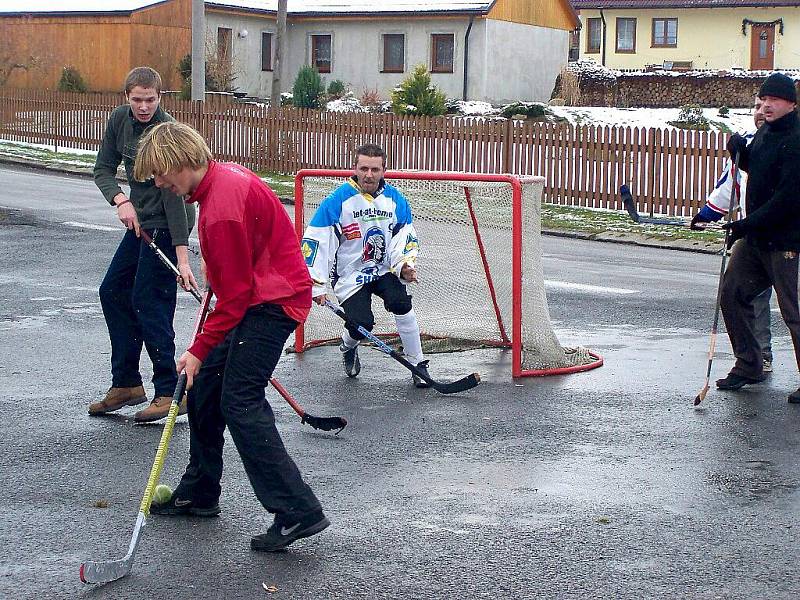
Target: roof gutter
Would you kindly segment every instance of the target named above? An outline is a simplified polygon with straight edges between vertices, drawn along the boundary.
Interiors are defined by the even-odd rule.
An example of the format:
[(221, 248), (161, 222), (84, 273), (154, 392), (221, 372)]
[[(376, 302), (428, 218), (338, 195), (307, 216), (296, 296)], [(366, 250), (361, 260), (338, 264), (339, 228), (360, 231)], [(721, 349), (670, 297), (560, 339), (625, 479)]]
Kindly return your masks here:
[(602, 24), (602, 44), (601, 65), (604, 66), (606, 65), (606, 48), (607, 30), (607, 26), (604, 14), (602, 9), (600, 9), (600, 16)]
[(469, 38), (474, 20), (474, 15), (470, 15), (469, 23), (465, 33), (464, 44), (464, 53), (463, 76), (463, 83), (462, 100), (466, 101), (468, 98), (468, 87), (469, 43)]

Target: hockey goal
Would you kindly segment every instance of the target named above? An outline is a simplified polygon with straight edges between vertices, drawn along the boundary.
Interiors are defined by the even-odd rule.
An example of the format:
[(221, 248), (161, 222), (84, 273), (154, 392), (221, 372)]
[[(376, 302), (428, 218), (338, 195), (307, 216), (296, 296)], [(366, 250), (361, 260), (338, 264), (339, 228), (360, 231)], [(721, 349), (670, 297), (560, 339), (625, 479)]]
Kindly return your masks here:
[[(451, 351), (483, 347), (503, 347), (512, 349), (512, 377), (562, 374), (587, 370), (603, 364), (600, 356), (583, 348), (562, 348), (552, 328), (545, 291), (541, 259), (541, 201), (544, 178), (445, 172), (389, 171), (385, 175), (386, 181), (400, 190), (410, 202), (420, 243), (419, 284), (411, 284), (410, 291), (421, 330), (424, 352)], [(298, 172), (295, 179), (295, 223), (299, 240), (319, 204), (350, 175), (353, 171), (306, 169)], [(308, 320), (295, 334), (295, 349), (300, 352), (317, 345), (338, 342), (343, 323), (329, 311), (313, 310)], [(394, 336), (394, 319), (377, 302), (375, 306), (375, 334)]]

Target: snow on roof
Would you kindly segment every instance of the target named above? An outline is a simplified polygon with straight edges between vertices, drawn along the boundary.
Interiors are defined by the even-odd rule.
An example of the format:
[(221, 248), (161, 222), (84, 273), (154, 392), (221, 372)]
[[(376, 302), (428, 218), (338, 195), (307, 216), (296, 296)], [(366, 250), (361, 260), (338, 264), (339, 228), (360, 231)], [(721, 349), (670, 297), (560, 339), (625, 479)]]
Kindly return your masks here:
[(650, 8), (654, 9), (677, 8), (724, 8), (747, 7), (763, 7), (800, 6), (800, 1), (796, 0), (570, 0), (575, 9), (634, 8)]
[(160, 3), (165, 0), (38, 0), (34, 3), (30, 0), (0, 0), (0, 13), (88, 13), (97, 12), (101, 13), (122, 12), (126, 13)]
[[(487, 12), (493, 2), (470, 0), (381, 0), (380, 2), (363, 0), (288, 0), (288, 13), (293, 15), (310, 14), (322, 14), (353, 13), (357, 14), (372, 13), (408, 13), (431, 12)], [(239, 8), (247, 10), (277, 12), (277, 0), (206, 0), (206, 5), (210, 6), (215, 5), (221, 7)]]
[[(487, 12), (492, 5), (492, 1), (460, 0), (383, 0), (379, 2), (363, 0), (288, 0), (288, 13), (295, 15), (328, 14), (408, 13), (475, 12), (482, 13)], [(0, 0), (0, 13), (106, 13), (119, 12), (126, 13), (169, 0), (39, 0), (35, 2), (28, 0)], [(209, 7), (215, 6), (248, 10), (259, 12), (277, 12), (277, 0), (206, 0), (205, 4)]]

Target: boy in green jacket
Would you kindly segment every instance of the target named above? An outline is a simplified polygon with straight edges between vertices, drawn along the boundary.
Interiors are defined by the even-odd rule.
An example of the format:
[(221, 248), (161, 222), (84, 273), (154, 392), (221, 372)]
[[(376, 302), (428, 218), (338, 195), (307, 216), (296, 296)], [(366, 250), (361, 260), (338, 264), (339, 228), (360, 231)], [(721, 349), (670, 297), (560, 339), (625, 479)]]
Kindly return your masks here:
[[(173, 321), (176, 304), (176, 279), (160, 262), (155, 253), (140, 240), (140, 230), (144, 229), (179, 268), (183, 287), (197, 286), (188, 260), (188, 237), (194, 222), (194, 208), (169, 191), (157, 188), (153, 181), (139, 182), (133, 177), (134, 163), (139, 138), (153, 125), (175, 120), (160, 107), (162, 82), (159, 73), (148, 67), (136, 67), (128, 75), (124, 84), (127, 103), (115, 109), (110, 116), (94, 169), (95, 183), (127, 229), (98, 290), (110, 338), (112, 383), (104, 399), (89, 405), (89, 415), (99, 415), (147, 401), (138, 364), (143, 344), (146, 349), (153, 366), (154, 398), (150, 406), (136, 413), (136, 422), (154, 421), (166, 416), (177, 381)], [(127, 197), (116, 180), (117, 168), (123, 161), (131, 193)], [(181, 403), (180, 414), (186, 413), (186, 399)]]

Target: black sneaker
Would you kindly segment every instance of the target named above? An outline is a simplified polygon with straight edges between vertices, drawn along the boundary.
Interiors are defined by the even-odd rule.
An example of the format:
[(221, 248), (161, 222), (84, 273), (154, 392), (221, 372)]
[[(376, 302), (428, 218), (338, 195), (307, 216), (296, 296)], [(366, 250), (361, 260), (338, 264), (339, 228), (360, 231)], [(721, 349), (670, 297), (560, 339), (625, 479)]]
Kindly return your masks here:
[(330, 522), (320, 510), (307, 516), (299, 521), (292, 523), (276, 517), (275, 521), (266, 533), (251, 537), (251, 549), (255, 551), (274, 552), (283, 550), (298, 539), (309, 537), (322, 531), (329, 526)]
[(353, 378), (357, 376), (360, 372), (361, 368), (359, 357), (358, 358), (357, 346), (351, 349), (349, 349), (342, 343), (339, 348), (343, 356), (344, 371), (348, 377)]
[[(430, 388), (432, 385), (417, 375), (412, 373), (413, 382), (416, 388)], [(429, 362), (430, 361), (426, 360), (421, 362), (416, 365), (417, 369), (429, 377), (428, 368)]]
[(796, 404), (800, 404), (800, 389), (799, 389), (794, 392), (791, 393), (788, 397), (788, 402), (791, 403)]
[(763, 382), (767, 378), (763, 374), (758, 377), (754, 378), (738, 375), (731, 373), (726, 377), (716, 381), (716, 387), (721, 390), (728, 390), (733, 391), (738, 390), (744, 386)]
[(201, 505), (189, 500), (180, 499), (173, 493), (169, 500), (163, 503), (152, 502), (150, 508), (150, 513), (167, 516), (184, 516), (213, 517), (217, 516), (221, 511), (218, 502), (206, 505)]

